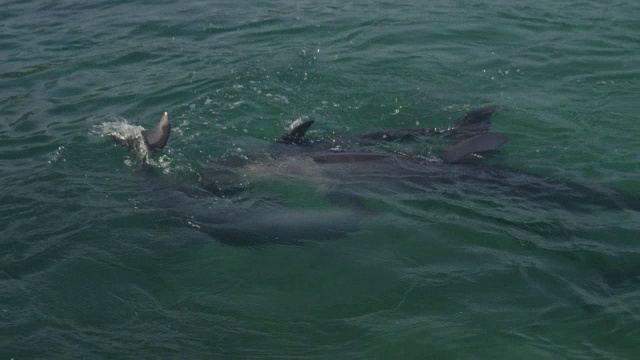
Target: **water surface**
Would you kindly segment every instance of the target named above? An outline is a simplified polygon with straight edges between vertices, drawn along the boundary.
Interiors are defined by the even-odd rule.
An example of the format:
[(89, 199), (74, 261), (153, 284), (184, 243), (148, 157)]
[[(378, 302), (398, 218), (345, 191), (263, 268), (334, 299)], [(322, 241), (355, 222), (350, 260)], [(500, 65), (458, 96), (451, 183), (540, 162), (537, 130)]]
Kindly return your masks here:
[[(505, 197), (485, 202), (439, 193), (373, 201), (369, 205), (384, 213), (341, 239), (298, 246), (232, 247), (192, 229), (166, 221), (162, 209), (142, 205), (144, 190), (131, 156), (95, 131), (97, 125), (124, 119), (149, 128), (168, 110), (175, 128), (160, 165), (164, 178), (183, 180), (203, 169), (212, 158), (253, 151), (275, 140), (292, 120), (307, 116), (317, 120), (309, 136), (321, 138), (379, 128), (451, 125), (469, 109), (488, 104), (508, 105), (495, 118), (494, 129), (512, 139), (493, 160), (500, 165), (558, 179), (573, 179), (640, 194), (638, 96), (640, 92), (639, 5), (628, 1), (511, 2), (449, 1), (262, 2), (72, 1), (8, 1), (0, 10), (0, 85), (0, 197), (0, 354), (5, 358), (151, 357), (298, 358), (637, 358), (640, 312), (640, 213), (631, 209), (578, 212), (562, 207), (534, 209)], [(327, 208), (312, 186), (266, 188), (299, 208)], [(428, 145), (413, 149), (433, 156)]]

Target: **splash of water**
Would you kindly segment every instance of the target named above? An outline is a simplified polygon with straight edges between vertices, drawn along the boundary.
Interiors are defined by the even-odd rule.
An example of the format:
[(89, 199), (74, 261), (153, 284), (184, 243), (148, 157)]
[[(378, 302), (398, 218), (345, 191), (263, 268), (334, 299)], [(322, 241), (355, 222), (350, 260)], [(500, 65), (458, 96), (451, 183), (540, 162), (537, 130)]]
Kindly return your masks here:
[(122, 120), (102, 123), (95, 126), (95, 132), (102, 137), (109, 137), (115, 140), (120, 145), (128, 149), (130, 153), (136, 157), (138, 161), (143, 161), (149, 159), (149, 151), (146, 145), (142, 132), (144, 129), (142, 126), (132, 125), (126, 122), (123, 118)]
[(169, 156), (163, 155), (154, 159), (145, 142), (142, 132), (145, 129), (141, 126), (129, 124), (125, 119), (118, 118), (116, 121), (106, 122), (96, 125), (94, 132), (102, 137), (108, 137), (114, 139), (116, 143), (126, 148), (136, 159), (126, 159), (125, 164), (130, 167), (134, 167), (143, 162), (154, 167), (159, 168), (165, 173), (171, 172), (171, 160)]

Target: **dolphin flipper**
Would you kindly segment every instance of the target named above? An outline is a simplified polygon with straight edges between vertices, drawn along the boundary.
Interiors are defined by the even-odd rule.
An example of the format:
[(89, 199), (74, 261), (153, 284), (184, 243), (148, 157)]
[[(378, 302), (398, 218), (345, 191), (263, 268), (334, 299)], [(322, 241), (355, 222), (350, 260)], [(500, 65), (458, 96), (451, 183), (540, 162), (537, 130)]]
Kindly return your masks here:
[(298, 119), (291, 123), (289, 127), (289, 131), (281, 137), (280, 142), (286, 143), (299, 144), (303, 142), (306, 131), (309, 129), (314, 122), (314, 120), (306, 120)]
[(164, 113), (159, 123), (153, 128), (146, 130), (142, 131), (143, 136), (146, 144), (149, 151), (153, 152), (158, 151), (163, 149), (167, 143), (170, 134), (171, 126), (170, 120), (167, 112)]
[(450, 163), (457, 162), (463, 159), (470, 154), (496, 150), (500, 146), (508, 142), (508, 138), (506, 136), (499, 134), (487, 132), (475, 135), (462, 141), (457, 144), (450, 147), (440, 154), (440, 158), (445, 162)]

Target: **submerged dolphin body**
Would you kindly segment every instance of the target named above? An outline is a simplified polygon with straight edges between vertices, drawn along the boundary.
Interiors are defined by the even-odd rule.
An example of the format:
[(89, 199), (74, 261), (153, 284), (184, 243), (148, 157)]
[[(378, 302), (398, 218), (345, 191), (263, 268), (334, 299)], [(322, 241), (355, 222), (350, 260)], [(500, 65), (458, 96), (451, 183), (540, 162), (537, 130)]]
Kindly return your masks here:
[[(237, 163), (222, 160), (214, 163), (191, 185), (170, 186), (155, 181), (147, 189), (155, 207), (164, 209), (169, 216), (187, 225), (212, 236), (221, 242), (234, 245), (251, 245), (271, 243), (295, 244), (308, 239), (334, 239), (357, 230), (360, 219), (376, 213), (367, 207), (367, 201), (389, 201), (410, 194), (412, 199), (421, 199), (425, 196), (440, 196), (439, 200), (463, 198), (480, 202), (495, 201), (494, 207), (501, 207), (500, 199), (508, 199), (509, 204), (522, 203), (526, 211), (535, 206), (543, 210), (561, 207), (579, 211), (630, 208), (639, 205), (615, 191), (576, 182), (556, 181), (479, 161), (475, 155), (493, 151), (508, 141), (506, 136), (489, 132), (490, 121), (498, 106), (491, 106), (470, 111), (458, 125), (448, 129), (431, 128), (383, 130), (352, 136), (338, 137), (330, 140), (308, 141), (304, 135), (314, 120), (294, 122), (286, 134), (254, 159)], [(257, 196), (246, 183), (262, 181), (289, 184), (296, 182), (317, 188), (318, 195), (340, 206), (320, 209), (292, 208), (273, 198)], [(436, 158), (388, 152), (368, 151), (368, 146), (384, 141), (418, 141), (433, 137), (456, 141)], [(159, 124), (152, 129), (141, 132), (149, 151), (158, 151), (166, 145), (170, 134), (170, 122), (166, 112)], [(146, 165), (144, 173), (153, 173), (155, 169)]]

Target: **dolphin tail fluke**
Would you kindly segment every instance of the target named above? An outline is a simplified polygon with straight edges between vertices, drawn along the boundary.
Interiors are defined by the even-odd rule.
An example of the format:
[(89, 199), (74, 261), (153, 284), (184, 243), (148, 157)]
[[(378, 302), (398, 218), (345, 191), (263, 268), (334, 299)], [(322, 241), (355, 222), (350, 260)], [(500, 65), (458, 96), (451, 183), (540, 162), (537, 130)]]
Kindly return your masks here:
[(485, 132), (473, 136), (461, 141), (457, 144), (450, 147), (440, 154), (440, 158), (445, 162), (450, 163), (458, 162), (464, 159), (471, 154), (497, 150), (498, 147), (508, 142), (508, 138), (503, 135), (489, 132)]
[(280, 142), (287, 143), (299, 144), (303, 142), (306, 132), (311, 126), (314, 122), (314, 120), (306, 120), (298, 119), (293, 122), (289, 125), (289, 130), (286, 134), (281, 137)]
[(146, 130), (142, 131), (143, 136), (147, 147), (149, 151), (153, 152), (162, 150), (167, 143), (170, 135), (171, 125), (168, 113), (165, 111), (159, 123), (153, 128)]

